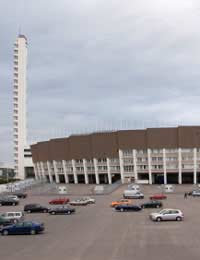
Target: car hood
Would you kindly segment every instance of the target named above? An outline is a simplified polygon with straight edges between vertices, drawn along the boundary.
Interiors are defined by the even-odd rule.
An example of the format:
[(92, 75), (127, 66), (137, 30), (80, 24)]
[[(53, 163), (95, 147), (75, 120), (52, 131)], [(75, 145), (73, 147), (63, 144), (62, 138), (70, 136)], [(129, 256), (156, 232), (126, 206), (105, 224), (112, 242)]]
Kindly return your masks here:
[(149, 215), (154, 216), (156, 216), (154, 217), (161, 215), (158, 213), (152, 213)]

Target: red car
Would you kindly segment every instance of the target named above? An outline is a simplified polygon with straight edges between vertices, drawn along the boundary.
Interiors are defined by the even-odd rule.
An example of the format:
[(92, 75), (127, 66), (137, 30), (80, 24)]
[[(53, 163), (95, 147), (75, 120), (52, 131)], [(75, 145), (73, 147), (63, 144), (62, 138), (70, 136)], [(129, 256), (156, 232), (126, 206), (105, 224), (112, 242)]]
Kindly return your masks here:
[(50, 201), (49, 200), (49, 204), (65, 204), (69, 203), (70, 199), (69, 201), (69, 198), (58, 198), (54, 199)]
[(149, 197), (151, 200), (160, 200), (167, 199), (167, 196), (163, 194), (155, 194)]

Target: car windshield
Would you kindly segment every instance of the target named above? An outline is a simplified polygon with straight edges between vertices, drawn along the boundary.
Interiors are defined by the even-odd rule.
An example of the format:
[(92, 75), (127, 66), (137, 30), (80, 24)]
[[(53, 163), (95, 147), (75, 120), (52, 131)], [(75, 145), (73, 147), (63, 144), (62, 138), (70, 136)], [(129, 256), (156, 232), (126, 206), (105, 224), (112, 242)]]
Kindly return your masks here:
[(168, 212), (168, 210), (164, 210), (166, 209), (162, 210), (158, 213), (160, 214), (164, 214)]

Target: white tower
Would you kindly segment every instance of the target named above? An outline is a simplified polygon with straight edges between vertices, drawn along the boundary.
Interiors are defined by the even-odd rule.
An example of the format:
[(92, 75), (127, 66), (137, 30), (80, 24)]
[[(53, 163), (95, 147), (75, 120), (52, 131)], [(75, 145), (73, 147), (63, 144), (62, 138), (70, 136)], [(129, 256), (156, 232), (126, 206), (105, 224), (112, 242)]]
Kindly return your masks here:
[(24, 160), (24, 149), (26, 145), (26, 137), (27, 139), (26, 130), (26, 82), (27, 60), (27, 38), (23, 35), (19, 35), (16, 40), (14, 47), (14, 83), (13, 102), (14, 106), (13, 117), (14, 139), (14, 166), (17, 178), (21, 179), (25, 179)]

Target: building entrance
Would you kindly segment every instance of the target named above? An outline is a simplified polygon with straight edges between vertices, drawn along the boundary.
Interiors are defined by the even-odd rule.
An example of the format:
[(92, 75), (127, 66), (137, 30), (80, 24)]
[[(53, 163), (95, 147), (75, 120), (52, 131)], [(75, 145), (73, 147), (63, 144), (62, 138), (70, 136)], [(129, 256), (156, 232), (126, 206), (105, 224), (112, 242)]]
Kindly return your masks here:
[(84, 174), (78, 174), (77, 177), (78, 179), (78, 183), (83, 184), (85, 183), (85, 178)]
[(99, 183), (102, 184), (108, 184), (108, 178), (107, 174), (99, 174)]
[(167, 184), (178, 184), (178, 173), (167, 173)]
[(164, 184), (164, 173), (152, 173), (152, 180), (153, 184)]
[(96, 181), (95, 174), (88, 174), (88, 178), (89, 184), (96, 184)]
[(185, 184), (193, 184), (193, 172), (189, 172), (191, 173), (182, 173), (182, 183)]
[(68, 177), (69, 183), (74, 183), (74, 178), (73, 174), (69, 174)]

